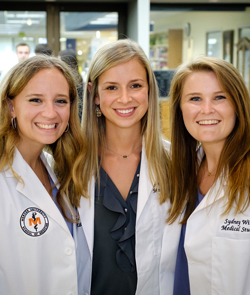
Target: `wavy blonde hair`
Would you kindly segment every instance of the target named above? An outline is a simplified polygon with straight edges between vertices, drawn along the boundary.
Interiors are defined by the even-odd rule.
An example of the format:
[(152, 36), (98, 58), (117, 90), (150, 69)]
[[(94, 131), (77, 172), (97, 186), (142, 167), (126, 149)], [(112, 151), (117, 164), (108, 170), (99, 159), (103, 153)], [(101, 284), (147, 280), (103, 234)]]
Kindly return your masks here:
[(97, 118), (95, 112), (95, 99), (98, 89), (98, 79), (100, 75), (109, 69), (115, 66), (126, 62), (136, 57), (145, 69), (147, 74), (148, 84), (149, 89), (148, 94), (148, 109), (141, 121), (141, 133), (144, 137), (145, 142), (146, 154), (148, 162), (150, 179), (152, 184), (158, 183), (160, 188), (160, 200), (161, 204), (167, 198), (168, 192), (169, 157), (163, 145), (161, 137), (159, 117), (158, 98), (158, 89), (154, 74), (152, 70), (147, 57), (139, 45), (128, 39), (114, 42), (102, 47), (96, 54), (92, 60), (88, 75), (87, 82), (92, 82), (92, 88), (90, 93), (85, 87), (82, 125), (83, 127), (83, 134), (88, 145), (87, 149), (83, 150), (74, 168), (74, 177), (77, 183), (82, 184), (78, 189), (83, 191), (83, 197), (89, 197), (89, 184), (93, 175), (98, 178), (99, 174), (98, 152), (98, 148), (104, 144), (106, 125), (104, 116)]
[(25, 87), (30, 80), (40, 71), (44, 69), (51, 69), (56, 68), (63, 74), (69, 85), (70, 107), (69, 130), (60, 137), (55, 143), (47, 145), (45, 148), (54, 157), (54, 169), (60, 185), (57, 195), (57, 200), (64, 216), (67, 218), (66, 213), (66, 208), (62, 197), (64, 193), (72, 205), (77, 207), (79, 204), (80, 193), (75, 187), (72, 177), (72, 166), (81, 149), (85, 148), (78, 116), (76, 81), (67, 65), (55, 57), (46, 57), (39, 55), (28, 59), (18, 64), (10, 70), (1, 83), (0, 94), (0, 156), (1, 160), (0, 165), (0, 169), (12, 169), (14, 175), (19, 182), (21, 178), (14, 172), (12, 167), (15, 148), (20, 139), (17, 129), (13, 129), (11, 125), (11, 114), (9, 105), (9, 101), (15, 98)]
[(172, 207), (168, 221), (173, 223), (182, 212), (183, 208), (187, 202), (185, 214), (182, 223), (185, 223), (195, 208), (198, 186), (198, 176), (199, 162), (197, 156), (197, 150), (199, 143), (190, 135), (185, 126), (180, 105), (183, 88), (186, 79), (191, 73), (203, 71), (214, 73), (224, 91), (230, 95), (230, 99), (236, 115), (236, 120), (235, 125), (231, 133), (227, 138), (221, 153), (215, 177), (215, 181), (220, 175), (222, 184), (226, 178), (228, 184), (227, 195), (227, 203), (224, 214), (228, 214), (235, 204), (235, 213), (244, 212), (250, 204), (250, 100), (249, 93), (246, 87), (243, 79), (238, 71), (232, 64), (220, 59), (209, 57), (200, 57), (189, 63), (181, 65), (177, 70), (172, 82), (170, 92), (170, 105), (171, 127), (172, 131), (171, 135), (172, 173), (172, 188), (171, 197)]

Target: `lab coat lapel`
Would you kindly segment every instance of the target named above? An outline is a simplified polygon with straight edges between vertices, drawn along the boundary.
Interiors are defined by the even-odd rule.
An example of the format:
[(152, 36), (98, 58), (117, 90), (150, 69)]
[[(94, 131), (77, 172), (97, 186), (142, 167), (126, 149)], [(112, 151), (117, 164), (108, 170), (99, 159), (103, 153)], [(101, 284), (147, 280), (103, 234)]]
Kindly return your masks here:
[(94, 198), (95, 194), (95, 181), (94, 177), (92, 177), (91, 184), (91, 199), (86, 198), (82, 197), (80, 203), (80, 208), (78, 208), (79, 213), (82, 225), (85, 235), (89, 249), (91, 258), (92, 259), (93, 246), (94, 240), (94, 210), (95, 202)]
[(201, 210), (209, 206), (215, 202), (216, 201), (222, 198), (225, 194), (225, 190), (224, 185), (225, 187), (226, 183), (227, 182), (221, 183), (221, 178), (219, 177), (216, 182), (210, 189), (204, 197), (200, 204), (197, 206), (192, 215)]
[(140, 170), (139, 187), (138, 193), (137, 210), (137, 221), (139, 220), (140, 216), (152, 190), (152, 185), (149, 177), (148, 168), (148, 164), (146, 155), (145, 150), (145, 144), (143, 139), (143, 145), (141, 157), (141, 165)]
[[(29, 199), (37, 206), (52, 218), (62, 227), (70, 234), (69, 230), (62, 215), (61, 214), (56, 205), (49, 195), (45, 188), (31, 168), (22, 157), (22, 156), (16, 148), (13, 164), (13, 170), (23, 179), (24, 183), (20, 182), (17, 183), (16, 190), (18, 191)], [(43, 154), (42, 153), (41, 157), (52, 179), (56, 184), (56, 177), (53, 171), (49, 166)], [(10, 169), (6, 173), (6, 177), (14, 177)]]

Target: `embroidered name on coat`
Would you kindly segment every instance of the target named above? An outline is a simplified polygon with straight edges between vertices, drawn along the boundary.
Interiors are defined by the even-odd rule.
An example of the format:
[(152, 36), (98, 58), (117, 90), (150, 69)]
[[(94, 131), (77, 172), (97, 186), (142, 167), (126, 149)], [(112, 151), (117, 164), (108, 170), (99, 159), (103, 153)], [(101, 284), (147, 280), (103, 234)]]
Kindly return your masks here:
[(250, 219), (247, 219), (237, 220), (233, 218), (234, 219), (225, 219), (224, 223), (221, 226), (221, 231), (227, 231), (244, 232), (250, 232)]

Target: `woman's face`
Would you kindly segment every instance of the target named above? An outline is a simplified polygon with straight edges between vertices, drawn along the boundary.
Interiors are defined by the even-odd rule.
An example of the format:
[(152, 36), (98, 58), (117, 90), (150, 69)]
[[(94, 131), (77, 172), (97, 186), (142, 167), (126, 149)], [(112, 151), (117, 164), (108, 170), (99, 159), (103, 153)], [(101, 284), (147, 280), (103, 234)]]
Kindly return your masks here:
[(136, 57), (127, 62), (119, 64), (107, 70), (98, 77), (98, 94), (95, 99), (95, 103), (99, 105), (102, 112), (106, 119), (106, 128), (133, 128), (136, 126), (140, 128), (141, 124), (141, 120), (147, 111), (148, 107), (148, 89), (147, 74), (145, 69)]
[(63, 134), (69, 121), (70, 113), (70, 108), (69, 85), (63, 74), (56, 68), (44, 69), (40, 71), (30, 80), (22, 91), (15, 98), (10, 101), (11, 105), (11, 113), (12, 117), (17, 119), (17, 127), (19, 135), (21, 139), (20, 144), (27, 146), (27, 148), (35, 147), (42, 148), (47, 144), (52, 144)]
[(186, 79), (184, 83), (180, 106), (181, 107), (184, 123), (188, 132), (197, 140), (204, 144), (218, 143), (223, 146), (227, 137), (232, 131), (235, 125), (236, 115), (232, 104), (230, 95), (224, 91), (220, 85), (216, 76), (213, 71), (198, 71), (190, 74)]

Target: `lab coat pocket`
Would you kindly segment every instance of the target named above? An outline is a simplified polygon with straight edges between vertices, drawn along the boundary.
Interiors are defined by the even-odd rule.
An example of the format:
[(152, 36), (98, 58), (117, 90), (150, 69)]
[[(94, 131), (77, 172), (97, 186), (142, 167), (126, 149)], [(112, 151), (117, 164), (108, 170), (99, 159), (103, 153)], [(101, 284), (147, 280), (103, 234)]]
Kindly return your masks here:
[(233, 239), (218, 237), (214, 237), (212, 243), (212, 295), (250, 295), (250, 279), (249, 281), (250, 273), (250, 239), (238, 240), (240, 239)]

